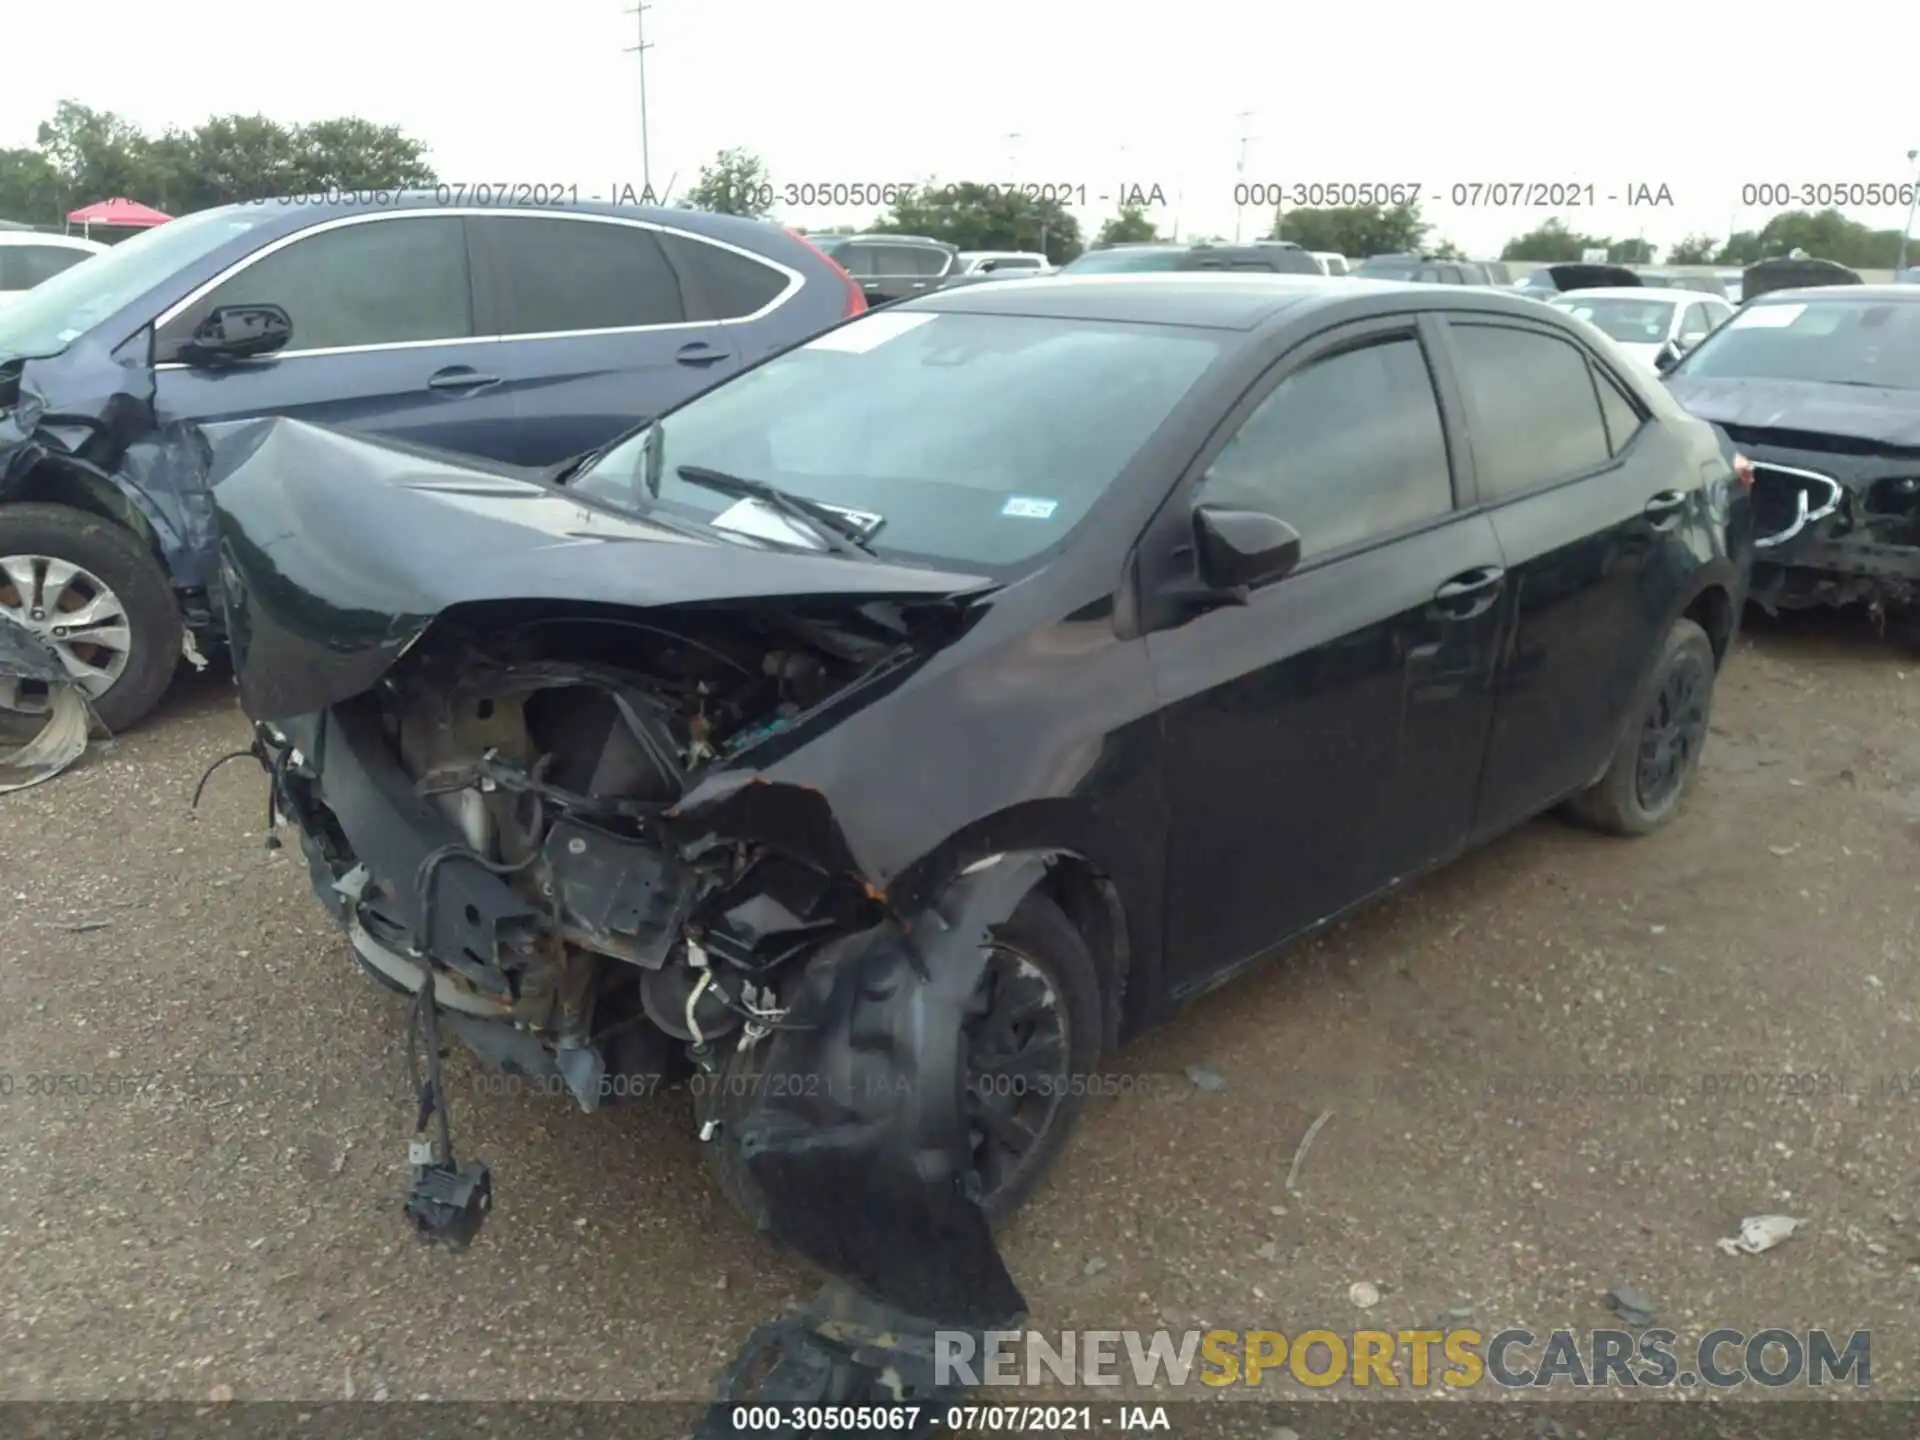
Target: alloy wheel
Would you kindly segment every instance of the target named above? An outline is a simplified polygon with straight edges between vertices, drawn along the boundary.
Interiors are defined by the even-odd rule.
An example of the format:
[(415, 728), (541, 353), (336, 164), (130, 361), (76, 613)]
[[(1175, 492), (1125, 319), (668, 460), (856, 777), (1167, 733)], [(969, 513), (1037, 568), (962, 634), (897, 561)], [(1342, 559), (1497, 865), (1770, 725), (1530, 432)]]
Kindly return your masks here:
[[(0, 615), (36, 635), (54, 651), (69, 675), (91, 699), (99, 699), (119, 680), (126, 668), (132, 651), (132, 631), (122, 603), (112, 589), (90, 572), (61, 558), (38, 555), (0, 556)], [(45, 683), (0, 676), (0, 708), (27, 714), (46, 713), (51, 703)]]
[(1015, 950), (998, 945), (990, 948), (988, 962), (966, 1012), (963, 1028), (966, 1074), (964, 1101), (979, 1201), (986, 1203), (1020, 1174), (1039, 1152), (1041, 1139), (1056, 1120), (1066, 1097), (1069, 1050), (1068, 1014), (1058, 989), (1048, 972)]
[(1640, 805), (1650, 811), (1658, 811), (1670, 804), (1697, 761), (1707, 730), (1708, 675), (1704, 664), (1696, 655), (1684, 654), (1668, 671), (1646, 720), (1640, 738), (1636, 776), (1636, 792)]

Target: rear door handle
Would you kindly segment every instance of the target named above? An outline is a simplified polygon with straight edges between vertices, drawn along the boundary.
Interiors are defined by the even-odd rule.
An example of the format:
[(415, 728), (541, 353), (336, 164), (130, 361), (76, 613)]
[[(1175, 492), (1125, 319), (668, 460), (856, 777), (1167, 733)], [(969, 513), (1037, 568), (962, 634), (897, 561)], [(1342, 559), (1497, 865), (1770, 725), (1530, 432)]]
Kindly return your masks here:
[(1646, 503), (1642, 512), (1655, 530), (1663, 530), (1678, 522), (1688, 497), (1684, 491), (1666, 490), (1656, 493)]
[(680, 348), (675, 357), (679, 364), (693, 366), (703, 366), (710, 365), (725, 359), (728, 353), (705, 342), (692, 342)]
[(1452, 620), (1470, 619), (1484, 613), (1497, 599), (1504, 584), (1505, 572), (1501, 566), (1485, 566), (1464, 573), (1439, 586), (1434, 594), (1435, 607), (1441, 618)]
[(427, 382), (428, 388), (439, 390), (472, 390), (499, 384), (499, 377), (477, 373), (470, 367), (456, 366), (443, 369), (430, 376)]

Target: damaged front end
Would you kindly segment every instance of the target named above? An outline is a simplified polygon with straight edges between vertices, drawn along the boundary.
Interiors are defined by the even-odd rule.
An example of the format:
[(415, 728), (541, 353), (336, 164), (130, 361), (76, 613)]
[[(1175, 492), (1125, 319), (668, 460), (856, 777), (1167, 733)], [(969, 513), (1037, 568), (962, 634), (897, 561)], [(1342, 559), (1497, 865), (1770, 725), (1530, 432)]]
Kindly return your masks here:
[(1753, 496), (1758, 533), (1752, 599), (1768, 611), (1863, 603), (1879, 615), (1911, 615), (1920, 605), (1920, 449), (1835, 445), (1829, 437), (1806, 436), (1795, 446), (1759, 443), (1733, 434), (1753, 460)]
[[(696, 1088), (700, 1129), (725, 1189), (763, 1231), (797, 1250), (837, 1279), (812, 1305), (760, 1328), (726, 1381), (730, 1394), (873, 1403), (923, 1401), (935, 1392), (934, 1330), (1007, 1328), (1025, 1310), (981, 1209), (962, 1097), (961, 1023), (991, 936), (1039, 874), (1008, 861), (966, 877), (935, 906), (903, 918), (863, 879), (823, 795), (759, 779), (751, 757), (832, 723), (832, 711), (922, 658), (890, 606), (848, 606), (833, 620), (786, 611), (650, 619), (562, 616), (510, 624), (487, 612), (436, 626), (370, 693), (258, 732), (279, 815), (297, 827), (316, 889), (344, 927), (358, 961), (390, 987), (412, 993), (429, 1052), (444, 1026), (491, 1066), (563, 1087), (585, 1111), (685, 1076)], [(490, 1176), (454, 1158), (433, 1054), (415, 1128), (437, 1116), (439, 1137), (416, 1139), (410, 1212), (423, 1233), (464, 1244), (491, 1202)]]
[[(818, 1300), (760, 1328), (724, 1383), (726, 1396), (885, 1404), (938, 1398), (934, 1332), (1012, 1327), (1025, 1306), (992, 1241), (968, 1115), (965, 1029), (1000, 927), (1042, 876), (1042, 860), (1010, 854), (971, 864), (930, 901), (903, 912), (863, 867), (825, 792), (767, 774), (909, 680), (978, 619), (979, 580), (691, 538), (590, 512), (547, 488), (439, 467), (333, 433), (276, 421), (232, 450), (219, 489), (229, 626), (258, 756), (271, 775), (273, 818), (297, 829), (315, 890), (339, 921), (361, 966), (411, 996), (422, 1057), (408, 1211), (423, 1234), (460, 1245), (471, 1239), (493, 1199), (486, 1167), (455, 1159), (439, 1069), (442, 1027), (496, 1068), (548, 1081), (585, 1110), (686, 1077), (720, 1184), (759, 1228), (833, 1277)], [(540, 600), (481, 598), (503, 573)]]
[(189, 627), (207, 635), (218, 631), (218, 596), (213, 591), (216, 536), (208, 483), (210, 449), (204, 434), (192, 424), (162, 418), (157, 407), (155, 373), (146, 360), (149, 336), (143, 332), (115, 351), (86, 336), (55, 356), (0, 361), (0, 501), (44, 500), (75, 505), (111, 518), (148, 540), (164, 562), (179, 592)]
[(1682, 374), (1667, 383), (1688, 410), (1717, 424), (1752, 463), (1756, 537), (1751, 600), (1769, 612), (1863, 604), (1877, 616), (1913, 624), (1920, 615), (1920, 430), (1907, 393), (1801, 382), (1697, 379)]
[[(663, 1074), (676, 1043), (693, 1063), (716, 1063), (723, 1042), (752, 1044), (781, 1018), (780, 985), (795, 958), (878, 923), (885, 911), (859, 878), (821, 798), (804, 792), (760, 798), (749, 781), (697, 811), (682, 807), (695, 773), (780, 733), (895, 649), (887, 637), (792, 620), (715, 623), (553, 619), (500, 627), (488, 616), (438, 627), (369, 693), (263, 732), (281, 813), (298, 824), (318, 889), (348, 932), (359, 961), (390, 985), (417, 992), (430, 959), (449, 1024), (491, 1063), (563, 1083), (585, 1110)], [(786, 843), (744, 842), (721, 826), (736, 815)]]

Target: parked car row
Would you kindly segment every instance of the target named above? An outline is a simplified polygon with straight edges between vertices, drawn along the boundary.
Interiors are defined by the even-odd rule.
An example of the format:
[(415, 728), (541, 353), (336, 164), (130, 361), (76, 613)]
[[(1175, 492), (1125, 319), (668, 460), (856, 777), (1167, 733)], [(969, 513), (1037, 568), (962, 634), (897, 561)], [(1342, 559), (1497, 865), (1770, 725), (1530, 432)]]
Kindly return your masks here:
[[(152, 704), (181, 651), (227, 640), (277, 823), (296, 831), (318, 897), (369, 974), (416, 1000), (427, 1102), (442, 1097), (440, 1027), (489, 1063), (554, 1082), (585, 1108), (697, 1074), (699, 1132), (724, 1194), (845, 1288), (755, 1337), (843, 1404), (937, 1396), (920, 1318), (1006, 1329), (1026, 1308), (992, 1238), (1068, 1142), (1079, 1093), (1065, 1082), (1230, 975), (1546, 809), (1623, 836), (1669, 824), (1689, 793), (1744, 606), (1920, 601), (1920, 479), (1910, 474), (1920, 291), (1842, 283), (1780, 291), (1749, 270), (1746, 303), (1577, 266), (1519, 288), (1476, 261), (1374, 256), (1335, 284), (1333, 257), (1286, 244), (1109, 246), (1050, 274), (1027, 252), (966, 252), (920, 236), (815, 237), (688, 211), (419, 205), (227, 208), (177, 220), (45, 283), (0, 316), (0, 605), (122, 726)], [(487, 1168), (455, 1155), (443, 1103), (411, 1173), (406, 1213), (431, 1238), (469, 1241), (493, 1198)], [(0, 677), (0, 705), (31, 709), (32, 687)]]

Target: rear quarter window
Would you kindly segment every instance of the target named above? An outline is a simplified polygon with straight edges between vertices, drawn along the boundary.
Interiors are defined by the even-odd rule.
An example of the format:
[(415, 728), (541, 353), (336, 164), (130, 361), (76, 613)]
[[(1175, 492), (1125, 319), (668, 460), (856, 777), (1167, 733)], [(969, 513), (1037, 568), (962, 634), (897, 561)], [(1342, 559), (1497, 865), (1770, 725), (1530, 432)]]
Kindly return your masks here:
[(786, 274), (761, 261), (706, 241), (682, 235), (667, 235), (662, 238), (675, 264), (708, 303), (710, 319), (739, 319), (756, 314), (780, 297), (790, 283)]

